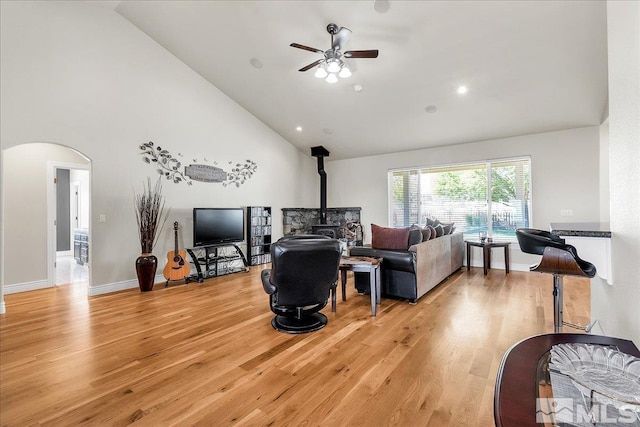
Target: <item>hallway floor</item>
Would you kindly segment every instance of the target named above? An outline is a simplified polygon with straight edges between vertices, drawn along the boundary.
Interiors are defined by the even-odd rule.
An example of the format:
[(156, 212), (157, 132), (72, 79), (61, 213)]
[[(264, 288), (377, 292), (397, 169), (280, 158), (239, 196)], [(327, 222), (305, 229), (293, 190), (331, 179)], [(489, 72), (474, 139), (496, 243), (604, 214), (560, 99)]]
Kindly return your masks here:
[(83, 281), (86, 286), (89, 281), (88, 265), (79, 265), (71, 255), (66, 256), (58, 256), (56, 260), (56, 285), (79, 284)]

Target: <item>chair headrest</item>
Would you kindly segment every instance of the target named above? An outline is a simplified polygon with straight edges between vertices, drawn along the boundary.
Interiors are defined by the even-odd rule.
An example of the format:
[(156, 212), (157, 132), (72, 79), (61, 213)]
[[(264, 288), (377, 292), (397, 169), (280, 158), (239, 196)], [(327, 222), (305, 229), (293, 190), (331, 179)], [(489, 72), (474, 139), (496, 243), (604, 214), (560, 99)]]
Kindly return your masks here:
[(328, 251), (332, 252), (337, 247), (339, 252), (339, 242), (335, 239), (328, 238), (327, 236), (292, 236), (292, 238), (283, 238), (272, 244), (271, 249), (272, 254), (276, 254), (281, 255), (287, 252), (298, 252), (321, 251)]
[(312, 234), (310, 235), (299, 235), (285, 236), (279, 239), (278, 242), (280, 242), (292, 240), (313, 240), (322, 239), (327, 240), (325, 239), (330, 239), (330, 237), (325, 235), (316, 235)]
[(554, 234), (544, 230), (525, 228), (516, 229), (516, 234), (521, 250), (526, 253), (541, 255), (544, 253), (544, 248), (550, 246), (565, 250), (567, 250), (567, 246), (564, 239)]

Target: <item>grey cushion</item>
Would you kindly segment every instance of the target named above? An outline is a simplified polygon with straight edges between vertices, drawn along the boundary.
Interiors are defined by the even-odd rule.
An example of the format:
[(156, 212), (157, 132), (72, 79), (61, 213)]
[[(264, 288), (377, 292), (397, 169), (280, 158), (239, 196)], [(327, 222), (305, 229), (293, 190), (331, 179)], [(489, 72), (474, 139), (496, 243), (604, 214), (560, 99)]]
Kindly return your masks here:
[(422, 234), (421, 230), (419, 226), (411, 225), (410, 230), (408, 241), (408, 247), (422, 242), (423, 240)]
[(452, 234), (455, 229), (454, 222), (450, 222), (452, 223), (442, 223), (445, 233), (443, 234)]

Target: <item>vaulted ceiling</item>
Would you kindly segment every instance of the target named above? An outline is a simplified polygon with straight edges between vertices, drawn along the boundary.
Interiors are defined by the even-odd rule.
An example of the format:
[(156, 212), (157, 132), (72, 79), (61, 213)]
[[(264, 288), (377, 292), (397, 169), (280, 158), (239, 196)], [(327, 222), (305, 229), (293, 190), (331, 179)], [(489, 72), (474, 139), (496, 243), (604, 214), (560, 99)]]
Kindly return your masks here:
[[(607, 108), (607, 58), (606, 3), (600, 1), (177, 1), (110, 1), (114, 10), (154, 39), (170, 52), (290, 142), (308, 154), (310, 146), (325, 145), (334, 160), (601, 124)], [(378, 59), (347, 59), (353, 75), (334, 84), (313, 77), (314, 70), (299, 72), (300, 68), (320, 58), (321, 54), (289, 47), (294, 42), (324, 50), (330, 48), (329, 22), (353, 31), (345, 49), (379, 49)], [(468, 88), (466, 95), (456, 92), (461, 84)]]

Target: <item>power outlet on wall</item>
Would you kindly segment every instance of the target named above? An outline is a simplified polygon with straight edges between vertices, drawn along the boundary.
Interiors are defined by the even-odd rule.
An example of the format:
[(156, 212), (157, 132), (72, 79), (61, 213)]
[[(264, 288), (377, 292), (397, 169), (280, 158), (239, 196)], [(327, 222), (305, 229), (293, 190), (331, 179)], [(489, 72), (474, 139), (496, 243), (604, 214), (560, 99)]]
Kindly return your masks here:
[(564, 209), (566, 210), (560, 210), (560, 216), (565, 217), (571, 216), (573, 215), (573, 211), (569, 209)]

